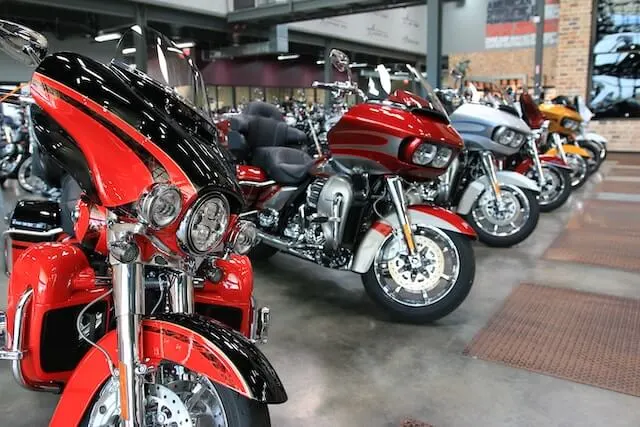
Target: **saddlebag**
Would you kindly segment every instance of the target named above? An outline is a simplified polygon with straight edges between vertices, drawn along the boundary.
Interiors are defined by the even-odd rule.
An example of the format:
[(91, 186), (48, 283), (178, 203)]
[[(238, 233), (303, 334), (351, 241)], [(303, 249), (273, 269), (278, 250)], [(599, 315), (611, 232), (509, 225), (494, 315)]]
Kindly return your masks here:
[(14, 261), (27, 249), (32, 245), (43, 242), (57, 241), (62, 233), (60, 208), (58, 202), (48, 201), (40, 201), (24, 200), (18, 202), (14, 210), (9, 219), (9, 226), (8, 230), (4, 232), (4, 251), (5, 273), (9, 274)]

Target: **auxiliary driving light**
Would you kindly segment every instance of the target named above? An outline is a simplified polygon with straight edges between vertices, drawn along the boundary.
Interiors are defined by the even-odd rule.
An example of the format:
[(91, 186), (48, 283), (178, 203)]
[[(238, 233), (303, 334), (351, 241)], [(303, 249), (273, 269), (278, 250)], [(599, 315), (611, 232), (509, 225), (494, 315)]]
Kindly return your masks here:
[(255, 225), (249, 221), (239, 220), (231, 232), (229, 239), (229, 245), (233, 252), (242, 255), (247, 254), (255, 244), (257, 241), (257, 231)]

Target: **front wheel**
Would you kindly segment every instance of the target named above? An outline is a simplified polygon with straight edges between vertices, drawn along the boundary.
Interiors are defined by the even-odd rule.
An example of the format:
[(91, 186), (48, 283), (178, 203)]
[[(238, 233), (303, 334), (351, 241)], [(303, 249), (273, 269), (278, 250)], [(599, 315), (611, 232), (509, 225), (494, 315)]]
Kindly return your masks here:
[[(270, 419), (267, 405), (244, 397), (229, 389), (213, 383), (207, 378), (176, 364), (166, 362), (160, 364), (157, 371), (145, 377), (144, 391), (145, 395), (145, 427), (158, 426), (237, 427), (271, 427)], [(98, 393), (80, 425), (84, 427), (117, 427), (121, 425), (118, 382), (110, 378)]]
[(580, 141), (579, 146), (588, 152), (590, 156), (586, 161), (588, 166), (588, 170), (589, 174), (592, 174), (598, 170), (602, 162), (601, 155), (601, 151), (600, 147), (596, 144), (590, 141)]
[(470, 240), (462, 235), (417, 224), (414, 233), (419, 262), (411, 262), (404, 238), (401, 233), (391, 233), (382, 244), (369, 270), (361, 276), (365, 290), (375, 303), (394, 319), (398, 321), (421, 324), (435, 321), (449, 314), (462, 303), (470, 291), (475, 275), (475, 259)]
[(567, 153), (566, 156), (568, 165), (572, 168), (571, 177), (571, 185), (573, 189), (581, 188), (586, 182), (589, 176), (589, 167), (587, 161), (581, 156), (577, 154)]
[(480, 241), (492, 247), (510, 247), (525, 240), (534, 230), (538, 222), (540, 211), (540, 206), (536, 195), (533, 191), (514, 186), (501, 184), (501, 190), (502, 204), (498, 204), (493, 193), (490, 189), (485, 190), (476, 201), (466, 219), (478, 235)]
[[(539, 198), (540, 212), (550, 212), (562, 206), (567, 201), (570, 196), (572, 191), (571, 182), (571, 172), (565, 169), (546, 165), (542, 165), (542, 169), (544, 180)], [(526, 176), (536, 182), (539, 182), (536, 168), (532, 168), (527, 172)]]

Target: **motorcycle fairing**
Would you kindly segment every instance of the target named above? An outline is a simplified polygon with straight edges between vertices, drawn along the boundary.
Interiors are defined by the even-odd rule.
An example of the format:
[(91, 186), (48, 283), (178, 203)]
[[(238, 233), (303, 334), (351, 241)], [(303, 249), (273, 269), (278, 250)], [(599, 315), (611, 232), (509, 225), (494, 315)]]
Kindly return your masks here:
[[(164, 360), (179, 364), (233, 390), (246, 397), (266, 403), (284, 403), (288, 398), (281, 382), (273, 368), (264, 355), (253, 344), (230, 328), (199, 315), (177, 314), (164, 314), (151, 317), (143, 320), (142, 352), (141, 359), (149, 359), (148, 363), (154, 365)], [(94, 347), (85, 357), (76, 369), (66, 386), (50, 423), (50, 427), (65, 427), (79, 424), (100, 388), (111, 376), (104, 355)], [(115, 331), (111, 331), (97, 343), (107, 351), (112, 360), (117, 360), (117, 337)]]
[[(486, 191), (491, 191), (492, 186), (488, 177), (485, 175), (469, 184), (462, 195), (457, 207), (456, 212), (462, 215), (468, 215), (477, 199)], [(523, 188), (540, 194), (540, 188), (536, 182), (519, 173), (511, 171), (502, 171), (496, 171), (497, 180), (501, 184)]]
[[(96, 184), (102, 182), (102, 188), (97, 188), (105, 206), (119, 206), (135, 201), (140, 194), (133, 195), (146, 183), (169, 181), (179, 186), (188, 201), (201, 187), (212, 186), (228, 195), (233, 201), (242, 202), (233, 171), (224, 154), (216, 144), (217, 133), (214, 126), (179, 98), (176, 94), (143, 75), (115, 65), (106, 66), (83, 56), (71, 53), (57, 53), (46, 58), (35, 71), (32, 83), (32, 94), (37, 104), (62, 125), (65, 131), (70, 134), (83, 154), (94, 159), (87, 159)], [(122, 183), (125, 179), (117, 177), (131, 167), (139, 170), (142, 164), (148, 171), (134, 181), (126, 180), (127, 188), (114, 195), (115, 184), (108, 192), (105, 187), (109, 182)], [(81, 135), (83, 126), (101, 129), (102, 139)], [(126, 158), (118, 157), (126, 149), (132, 152)]]
[[(400, 228), (396, 213), (392, 213), (375, 222), (367, 232), (359, 245), (356, 253), (354, 257), (351, 270), (357, 273), (366, 273), (374, 261), (375, 257), (387, 236), (395, 229)], [(440, 207), (424, 205), (414, 205), (407, 208), (409, 215), (412, 224), (419, 224), (443, 230), (459, 233), (473, 239), (478, 238), (472, 227), (468, 224), (458, 215)]]

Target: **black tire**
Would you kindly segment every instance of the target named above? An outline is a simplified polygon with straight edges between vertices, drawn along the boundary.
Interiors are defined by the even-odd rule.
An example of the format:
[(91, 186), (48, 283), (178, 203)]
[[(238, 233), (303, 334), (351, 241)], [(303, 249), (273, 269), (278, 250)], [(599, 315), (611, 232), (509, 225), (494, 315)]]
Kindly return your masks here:
[(579, 146), (591, 154), (591, 158), (586, 161), (589, 167), (589, 174), (595, 173), (599, 168), (602, 162), (600, 151), (600, 147), (590, 141), (580, 141)]
[[(230, 389), (215, 383), (214, 386), (224, 406), (225, 413), (229, 427), (271, 427), (268, 405), (242, 396)], [(88, 427), (92, 408), (98, 400), (99, 394), (99, 390), (94, 397), (92, 402), (87, 409), (82, 421), (79, 425), (81, 427)]]
[(571, 181), (571, 175), (569, 171), (564, 169), (559, 168), (550, 166), (543, 166), (543, 169), (548, 169), (553, 173), (557, 174), (559, 178), (563, 181), (564, 186), (561, 193), (553, 200), (548, 203), (544, 204), (542, 202), (542, 196), (540, 199), (540, 204), (539, 202), (541, 212), (550, 212), (555, 210), (564, 205), (564, 204), (569, 198), (572, 192)]
[[(538, 200), (537, 194), (530, 190), (519, 188), (524, 194), (528, 201), (530, 208), (529, 216), (527, 221), (519, 231), (514, 234), (507, 236), (495, 236), (482, 229), (476, 222), (472, 212), (465, 216), (466, 220), (474, 229), (478, 235), (479, 240), (485, 244), (492, 247), (510, 247), (524, 241), (536, 229), (540, 214), (540, 206)], [(474, 204), (473, 210), (480, 199), (480, 197)]]
[(460, 271), (456, 283), (445, 297), (431, 305), (420, 307), (407, 306), (395, 301), (386, 294), (376, 278), (374, 261), (367, 272), (360, 275), (366, 292), (372, 300), (386, 312), (395, 321), (418, 324), (423, 324), (436, 321), (446, 316), (452, 312), (464, 301), (472, 286), (475, 275), (475, 258), (470, 239), (460, 234), (442, 230), (451, 240), (457, 249), (460, 263)]
[(277, 249), (265, 244), (261, 242), (252, 248), (249, 254), (250, 259), (255, 262), (263, 262), (267, 260), (277, 253), (278, 251)]

